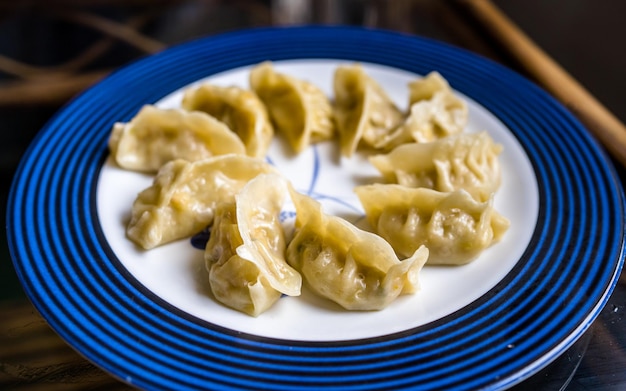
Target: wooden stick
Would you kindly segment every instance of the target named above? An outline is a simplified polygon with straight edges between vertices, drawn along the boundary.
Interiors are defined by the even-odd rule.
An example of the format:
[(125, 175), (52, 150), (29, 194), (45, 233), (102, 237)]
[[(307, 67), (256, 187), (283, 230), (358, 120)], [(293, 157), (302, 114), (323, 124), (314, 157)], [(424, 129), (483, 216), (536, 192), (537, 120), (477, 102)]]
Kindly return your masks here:
[(166, 45), (160, 42), (142, 34), (129, 26), (91, 13), (74, 10), (65, 10), (62, 12), (58, 12), (58, 17), (72, 21), (100, 31), (101, 32), (124, 41), (147, 53), (155, 53), (161, 51), (166, 48)]
[(49, 80), (31, 80), (10, 82), (1, 86), (0, 91), (0, 107), (7, 106), (14, 106), (59, 104), (71, 98), (81, 91), (94, 84), (108, 74), (111, 71), (105, 70), (89, 72), (65, 78), (60, 78)]
[(621, 164), (626, 166), (626, 128), (623, 123), (608, 110), (581, 85), (541, 49), (489, 0), (461, 0), (460, 3), (481, 23), (483, 27), (523, 68), (579, 118), (588, 129)]

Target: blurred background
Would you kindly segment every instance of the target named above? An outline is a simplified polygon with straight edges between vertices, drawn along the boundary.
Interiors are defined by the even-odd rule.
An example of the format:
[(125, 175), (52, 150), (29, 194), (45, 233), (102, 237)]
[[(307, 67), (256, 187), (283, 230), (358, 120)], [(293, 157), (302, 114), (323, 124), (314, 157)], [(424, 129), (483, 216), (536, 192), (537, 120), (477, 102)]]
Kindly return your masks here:
[[(346, 24), (385, 28), (437, 39), (493, 59), (523, 74), (524, 72), (466, 11), (462, 1), (428, 0), (237, 0), (228, 1), (138, 0), (0, 0), (0, 197), (2, 220), (6, 219), (6, 204), (12, 177), (21, 157), (36, 134), (49, 119), (73, 97), (114, 70), (136, 59), (185, 41), (242, 28), (277, 25), (322, 24)], [(619, 0), (492, 0), (498, 7), (622, 121), (626, 123), (626, 50), (624, 42), (626, 38), (626, 2)], [(13, 268), (6, 241), (6, 225), (2, 225), (0, 237), (0, 299), (5, 302), (22, 301), (24, 296)], [(624, 311), (623, 295), (615, 305)], [(623, 179), (623, 167), (617, 166)]]

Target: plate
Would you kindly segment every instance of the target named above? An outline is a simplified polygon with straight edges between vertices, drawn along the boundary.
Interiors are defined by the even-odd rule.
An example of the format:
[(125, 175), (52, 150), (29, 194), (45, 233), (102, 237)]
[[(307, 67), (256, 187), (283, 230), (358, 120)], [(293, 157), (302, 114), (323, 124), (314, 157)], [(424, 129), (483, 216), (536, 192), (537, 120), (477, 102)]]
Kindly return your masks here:
[[(51, 326), (85, 357), (122, 380), (142, 388), (317, 389), (321, 387), (359, 389), (421, 388), (428, 389), (504, 389), (522, 381), (552, 362), (584, 333), (608, 300), (624, 261), (624, 199), (619, 182), (604, 152), (571, 115), (543, 91), (511, 71), (478, 56), (438, 42), (391, 32), (348, 27), (300, 27), (248, 30), (202, 39), (177, 46), (122, 68), (72, 101), (38, 134), (20, 164), (13, 183), (8, 206), (8, 239), (15, 267), (29, 297)], [(220, 84), (245, 84), (250, 67), (266, 60), (274, 61), (278, 69), (314, 82), (330, 95), (333, 70), (340, 64), (360, 62), (400, 106), (406, 108), (406, 83), (436, 69), (470, 106), (469, 132), (485, 130), (502, 146), (503, 183), (495, 198), (495, 207), (513, 223), (504, 238), (469, 265), (456, 268), (427, 267), (421, 275), (422, 290), (413, 296), (404, 296), (379, 312), (348, 312), (309, 295), (282, 299), (269, 311), (254, 319), (217, 304), (207, 291), (201, 251), (186, 239), (149, 252), (138, 251), (124, 236), (124, 223), (137, 192), (151, 183), (151, 177), (119, 170), (108, 158), (107, 140), (114, 122), (130, 120), (145, 103), (176, 108), (185, 87), (207, 80)], [(292, 157), (276, 137), (268, 157), (299, 189), (321, 199), (326, 210), (358, 223), (363, 214), (351, 189), (376, 175), (363, 156), (339, 160), (333, 143), (323, 143)]]

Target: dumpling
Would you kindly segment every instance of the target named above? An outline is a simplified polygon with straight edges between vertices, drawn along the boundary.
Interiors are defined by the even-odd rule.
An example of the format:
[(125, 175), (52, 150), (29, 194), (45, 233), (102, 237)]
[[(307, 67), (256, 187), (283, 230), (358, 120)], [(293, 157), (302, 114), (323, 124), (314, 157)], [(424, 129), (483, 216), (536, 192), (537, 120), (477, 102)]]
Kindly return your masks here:
[(409, 84), (409, 90), (410, 96), (409, 101), (410, 113), (403, 123), (390, 133), (375, 146), (379, 148), (389, 150), (401, 144), (412, 142), (429, 142), (453, 135), (461, 133), (467, 124), (468, 116), (467, 104), (455, 95), (446, 80), (438, 72), (431, 72), (425, 78), (416, 80)]
[(132, 206), (131, 218), (127, 228), (127, 236), (137, 244), (145, 249), (150, 249), (160, 245), (198, 233), (212, 222), (217, 205), (221, 202), (234, 201), (235, 196), (249, 180), (262, 173), (275, 172), (275, 169), (263, 160), (242, 155), (224, 155), (194, 162), (190, 162), (180, 159), (169, 162), (160, 169), (151, 186), (139, 193)]
[(336, 69), (333, 82), (335, 99), (335, 117), (340, 139), (340, 146), (342, 155), (349, 157), (354, 153), (360, 142), (375, 147), (382, 143), (391, 131), (401, 124), (404, 116), (378, 83), (366, 73), (359, 64), (348, 66), (341, 66)]
[(485, 132), (473, 134), (462, 134), (448, 137), (429, 143), (412, 143), (399, 146), (389, 153), (377, 155), (370, 157), (370, 161), (383, 175), (388, 182), (411, 187), (424, 187), (444, 192), (450, 192), (460, 189), (466, 190), (475, 198), (480, 201), (487, 201), (498, 188), (501, 181), (500, 165), (498, 157), (502, 150), (502, 146), (494, 142), (492, 138)]
[(284, 231), (279, 218), (282, 206), (288, 194), (287, 181), (277, 174), (261, 174), (249, 182), (236, 197), (236, 202), (225, 202), (218, 205), (215, 220), (205, 252), (205, 259), (212, 291), (217, 300), (228, 306), (253, 316), (257, 316), (272, 306), (281, 295), (299, 296), (302, 283), (301, 275), (286, 263), (285, 256), (286, 243)]
[[(433, 99), (438, 94), (454, 95), (454, 94), (447, 80), (439, 73), (435, 71), (432, 71), (422, 78), (415, 80), (408, 84), (409, 92), (409, 106), (419, 102)], [(457, 107), (466, 106), (461, 99), (457, 99)]]
[(331, 300), (349, 310), (381, 310), (401, 294), (412, 293), (419, 289), (419, 274), (428, 257), (428, 250), (424, 247), (416, 248), (407, 259), (400, 261), (389, 244), (379, 236), (359, 229), (342, 218), (324, 214), (320, 204), (308, 196), (292, 191), (292, 197), (296, 210), (295, 234), (287, 248), (287, 260), (302, 276), (314, 293)]
[(161, 109), (147, 104), (139, 112), (129, 123), (115, 123), (109, 142), (109, 149), (117, 164), (123, 168), (136, 171), (155, 172), (164, 164), (175, 159), (183, 159), (191, 161), (200, 160), (213, 156), (233, 153), (238, 154), (245, 154), (245, 146), (238, 136), (234, 133), (224, 124), (206, 113), (196, 112), (189, 112), (178, 109)]
[(426, 246), (430, 252), (428, 265), (439, 264), (454, 265), (463, 264), (471, 261), (492, 244), (500, 240), (511, 223), (493, 209), (493, 198), (485, 202), (477, 202), (464, 190), (446, 193), (424, 188), (411, 188), (394, 184), (374, 184), (356, 187), (355, 190), (365, 210), (368, 221), (376, 233), (388, 241), (398, 254), (406, 256), (422, 246)]
[(332, 116), (332, 109), (328, 97), (314, 84), (280, 73), (275, 72), (271, 62), (265, 62), (258, 65), (251, 70), (249, 79), (252, 90), (259, 96), (267, 108), (276, 130), (284, 135), (293, 149), (297, 153), (302, 151), (312, 143), (332, 138), (334, 134), (334, 124)]
[(196, 110), (205, 112), (223, 122), (240, 137), (246, 148), (247, 155), (255, 157), (264, 157), (272, 139), (274, 131), (266, 109), (263, 103), (254, 92), (234, 86), (226, 87), (206, 83), (197, 87), (186, 89), (182, 102), (182, 108), (192, 111)]

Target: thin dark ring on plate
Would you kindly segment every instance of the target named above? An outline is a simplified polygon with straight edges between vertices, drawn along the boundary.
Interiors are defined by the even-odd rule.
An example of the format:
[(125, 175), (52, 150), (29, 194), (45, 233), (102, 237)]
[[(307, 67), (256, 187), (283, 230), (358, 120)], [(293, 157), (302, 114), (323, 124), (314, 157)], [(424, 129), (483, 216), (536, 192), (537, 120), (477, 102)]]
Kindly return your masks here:
[[(617, 177), (603, 151), (571, 115), (543, 91), (511, 71), (478, 56), (435, 41), (391, 32), (345, 27), (264, 28), (230, 33), (177, 46), (121, 69), (71, 102), (38, 134), (19, 166), (9, 198), (7, 221), (10, 250), (26, 292), (52, 327), (84, 356), (121, 379), (143, 388), (211, 388), (300, 389), (326, 387), (357, 389), (421, 388), (426, 389), (496, 389), (510, 387), (544, 368), (582, 335), (607, 301), (621, 269), (624, 256), (624, 198)], [(473, 303), (441, 319), (410, 330), (374, 338), (345, 341), (312, 342), (281, 340), (241, 333), (196, 318), (172, 306), (142, 286), (122, 265), (107, 243), (98, 221), (95, 196), (100, 170), (107, 157), (107, 138), (114, 122), (129, 120), (145, 103), (153, 103), (185, 85), (220, 72), (265, 60), (330, 59), (375, 63), (420, 74), (437, 70), (458, 90), (485, 107), (508, 127), (527, 153), (536, 174), (540, 199), (538, 222), (530, 244), (511, 272), (496, 286)]]

